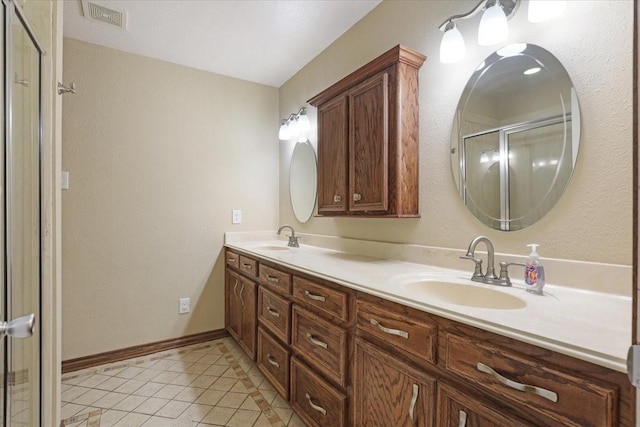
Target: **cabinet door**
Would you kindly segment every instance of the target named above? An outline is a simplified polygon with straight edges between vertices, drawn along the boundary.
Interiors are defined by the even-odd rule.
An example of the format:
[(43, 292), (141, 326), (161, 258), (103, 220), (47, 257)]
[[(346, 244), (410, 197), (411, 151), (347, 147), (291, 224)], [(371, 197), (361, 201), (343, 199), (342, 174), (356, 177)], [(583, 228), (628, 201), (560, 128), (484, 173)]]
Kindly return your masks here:
[(318, 123), (318, 208), (319, 214), (328, 213), (344, 213), (346, 210), (348, 194), (347, 189), (347, 148), (348, 144), (347, 107), (347, 100), (346, 96), (341, 96), (318, 107), (317, 117)]
[(354, 88), (349, 94), (349, 211), (379, 212), (388, 210), (388, 174), (389, 112), (388, 73), (384, 72), (372, 77)]
[(239, 344), (251, 359), (255, 361), (256, 347), (256, 332), (257, 326), (256, 319), (257, 285), (253, 282), (247, 279), (241, 278), (242, 284), (241, 290), (239, 291), (241, 307), (241, 318), (240, 327), (241, 331)]
[(356, 339), (356, 347), (354, 382), (355, 425), (360, 426), (373, 426), (424, 427), (433, 425), (434, 413), (435, 380), (420, 373), (394, 358), (387, 355), (372, 345), (360, 339)]
[(535, 425), (525, 423), (513, 417), (506, 415), (504, 409), (493, 408), (476, 397), (472, 397), (461, 392), (453, 388), (440, 383), (438, 386), (438, 427), (511, 427)]
[(231, 336), (237, 341), (239, 341), (241, 333), (240, 328), (242, 309), (238, 292), (241, 290), (242, 283), (238, 275), (227, 269), (226, 280), (226, 306), (227, 314), (226, 312), (227, 329)]

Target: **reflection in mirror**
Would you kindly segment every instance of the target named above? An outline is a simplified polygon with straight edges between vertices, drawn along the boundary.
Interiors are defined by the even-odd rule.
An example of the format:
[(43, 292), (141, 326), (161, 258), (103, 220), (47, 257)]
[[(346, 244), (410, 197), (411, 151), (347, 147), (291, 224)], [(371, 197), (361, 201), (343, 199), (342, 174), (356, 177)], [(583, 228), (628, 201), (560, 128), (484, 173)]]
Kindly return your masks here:
[(580, 121), (578, 102), (570, 77), (562, 65), (551, 53), (536, 45), (518, 43), (503, 48), (492, 54), (478, 67), (469, 80), (459, 102), (452, 131), (451, 156), (453, 175), (462, 200), (473, 215), (491, 228), (506, 231), (520, 230), (534, 223), (546, 214), (559, 200), (570, 178), (576, 161), (579, 143)]
[(315, 152), (309, 141), (299, 141), (294, 148), (290, 165), (289, 182), (290, 180), (290, 198), (293, 211), (297, 220), (303, 223), (307, 222), (313, 214), (315, 207), (317, 192), (317, 166)]

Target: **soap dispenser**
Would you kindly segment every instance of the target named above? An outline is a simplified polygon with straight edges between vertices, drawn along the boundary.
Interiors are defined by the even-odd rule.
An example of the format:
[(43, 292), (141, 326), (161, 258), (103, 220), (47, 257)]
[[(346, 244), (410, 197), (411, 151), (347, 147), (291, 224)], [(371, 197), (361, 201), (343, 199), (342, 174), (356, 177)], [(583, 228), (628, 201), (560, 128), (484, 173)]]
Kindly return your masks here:
[(545, 284), (545, 277), (544, 268), (539, 259), (539, 255), (537, 254), (536, 249), (539, 245), (537, 244), (529, 244), (526, 246), (531, 247), (531, 252), (525, 266), (524, 278), (527, 292), (539, 295), (543, 295), (543, 288)]

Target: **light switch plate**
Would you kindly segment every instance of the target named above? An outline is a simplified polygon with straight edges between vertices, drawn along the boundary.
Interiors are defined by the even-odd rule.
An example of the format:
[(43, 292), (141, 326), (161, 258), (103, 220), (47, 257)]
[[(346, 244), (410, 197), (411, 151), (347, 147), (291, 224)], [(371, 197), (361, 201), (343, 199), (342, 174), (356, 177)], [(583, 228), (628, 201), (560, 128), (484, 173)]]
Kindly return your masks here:
[(242, 220), (241, 217), (241, 210), (237, 210), (236, 209), (232, 210), (232, 224), (240, 224)]

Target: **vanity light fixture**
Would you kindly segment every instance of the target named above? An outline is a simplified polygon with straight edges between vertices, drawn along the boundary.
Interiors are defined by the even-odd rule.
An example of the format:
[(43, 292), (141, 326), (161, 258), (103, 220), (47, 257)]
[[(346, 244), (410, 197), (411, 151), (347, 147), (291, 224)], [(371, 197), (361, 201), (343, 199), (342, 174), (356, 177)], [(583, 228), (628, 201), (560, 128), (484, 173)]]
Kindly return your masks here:
[(297, 113), (291, 113), (287, 119), (282, 119), (279, 130), (279, 140), (285, 141), (291, 139), (297, 139), (300, 137), (306, 137), (311, 128), (309, 119), (306, 113), (306, 107), (301, 107)]
[[(457, 62), (465, 56), (466, 52), (464, 39), (456, 24), (459, 21), (470, 19), (483, 11), (478, 30), (478, 44), (484, 46), (495, 45), (505, 40), (508, 35), (508, 27), (507, 20), (515, 14), (522, 0), (481, 0), (472, 10), (465, 14), (451, 16), (440, 25), (438, 29), (444, 33), (440, 47), (440, 62), (445, 63)], [(528, 16), (529, 21), (535, 23), (553, 19), (562, 13), (566, 7), (566, 0), (529, 0)], [(525, 47), (527, 44), (517, 44)], [(510, 52), (515, 55), (520, 52)], [(511, 56), (507, 54), (502, 56)]]

